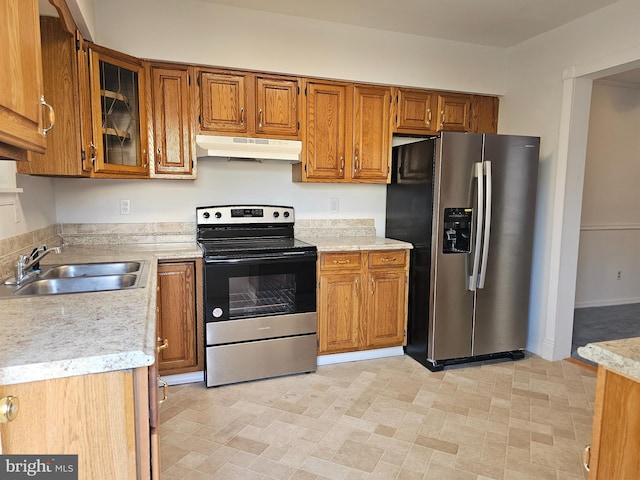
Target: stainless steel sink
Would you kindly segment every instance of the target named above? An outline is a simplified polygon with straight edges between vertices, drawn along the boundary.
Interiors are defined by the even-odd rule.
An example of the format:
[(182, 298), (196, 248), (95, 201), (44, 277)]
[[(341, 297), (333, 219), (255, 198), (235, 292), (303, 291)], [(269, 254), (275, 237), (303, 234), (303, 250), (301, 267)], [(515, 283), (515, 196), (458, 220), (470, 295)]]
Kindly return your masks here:
[(120, 275), (139, 271), (141, 267), (141, 262), (130, 262), (94, 263), (92, 263), (44, 266), (39, 276), (40, 279), (47, 278), (85, 277), (91, 276)]
[(90, 292), (114, 290), (129, 288), (135, 286), (138, 276), (134, 274), (124, 274), (122, 275), (111, 275), (93, 276), (39, 279), (31, 281), (15, 290), (14, 295), (18, 296), (25, 295), (48, 295), (70, 293)]
[(54, 265), (42, 265), (41, 271), (32, 275), (19, 285), (8, 282), (0, 285), (0, 298), (80, 293), (106, 291), (121, 290), (145, 286), (148, 273), (147, 261), (140, 261), (109, 262), (99, 263), (81, 263)]

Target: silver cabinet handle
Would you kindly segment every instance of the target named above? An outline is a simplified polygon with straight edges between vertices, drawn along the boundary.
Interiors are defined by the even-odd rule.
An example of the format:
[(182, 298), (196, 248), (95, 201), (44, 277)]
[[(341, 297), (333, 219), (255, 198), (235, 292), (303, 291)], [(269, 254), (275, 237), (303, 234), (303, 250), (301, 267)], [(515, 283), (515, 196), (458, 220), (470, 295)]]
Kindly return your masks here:
[(48, 108), (49, 112), (49, 122), (50, 122), (48, 127), (43, 129), (43, 135), (46, 136), (46, 135), (53, 127), (55, 123), (55, 112), (52, 106), (45, 101), (44, 95), (42, 95), (40, 101), (41, 105), (42, 105)]
[(259, 109), (259, 124), (258, 122), (260, 129), (263, 125), (263, 113), (262, 109)]
[(588, 473), (590, 470), (590, 453), (591, 445), (587, 445), (584, 449), (583, 454), (583, 466)]
[(165, 381), (158, 377), (158, 383), (162, 385), (163, 391), (163, 398), (158, 401), (159, 405), (166, 401), (168, 397), (168, 383)]

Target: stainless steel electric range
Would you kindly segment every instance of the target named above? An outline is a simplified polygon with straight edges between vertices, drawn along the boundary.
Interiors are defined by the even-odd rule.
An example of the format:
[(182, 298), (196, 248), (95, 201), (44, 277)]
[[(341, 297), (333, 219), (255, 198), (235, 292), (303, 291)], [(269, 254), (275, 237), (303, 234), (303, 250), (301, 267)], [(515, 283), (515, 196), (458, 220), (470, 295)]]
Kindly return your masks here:
[(290, 374), (316, 371), (317, 362), (316, 267), (317, 252), (315, 247), (294, 238), (294, 208), (286, 206), (244, 205), (196, 207), (197, 240), (203, 252), (206, 346), (206, 383), (208, 387)]

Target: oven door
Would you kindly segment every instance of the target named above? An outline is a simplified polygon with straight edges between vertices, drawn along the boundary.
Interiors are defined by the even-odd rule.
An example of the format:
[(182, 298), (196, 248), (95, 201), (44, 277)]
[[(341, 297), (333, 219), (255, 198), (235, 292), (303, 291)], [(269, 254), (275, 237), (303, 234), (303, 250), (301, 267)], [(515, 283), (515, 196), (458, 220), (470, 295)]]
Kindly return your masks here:
[(205, 259), (204, 265), (206, 322), (216, 322), (249, 318), (310, 312), (316, 312), (316, 251), (311, 251), (245, 256), (238, 258), (216, 259)]

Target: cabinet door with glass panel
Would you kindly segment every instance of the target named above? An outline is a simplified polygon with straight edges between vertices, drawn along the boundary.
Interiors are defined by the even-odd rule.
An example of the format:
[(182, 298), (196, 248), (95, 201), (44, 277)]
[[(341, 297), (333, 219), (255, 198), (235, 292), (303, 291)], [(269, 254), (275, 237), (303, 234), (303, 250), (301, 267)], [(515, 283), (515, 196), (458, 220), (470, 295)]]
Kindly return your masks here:
[(143, 135), (147, 134), (146, 120), (143, 114), (145, 105), (144, 90), (144, 66), (142, 61), (117, 52), (93, 45), (90, 49), (90, 82), (92, 114), (96, 154), (94, 176), (117, 177), (148, 177), (149, 171), (146, 141), (142, 141)]

